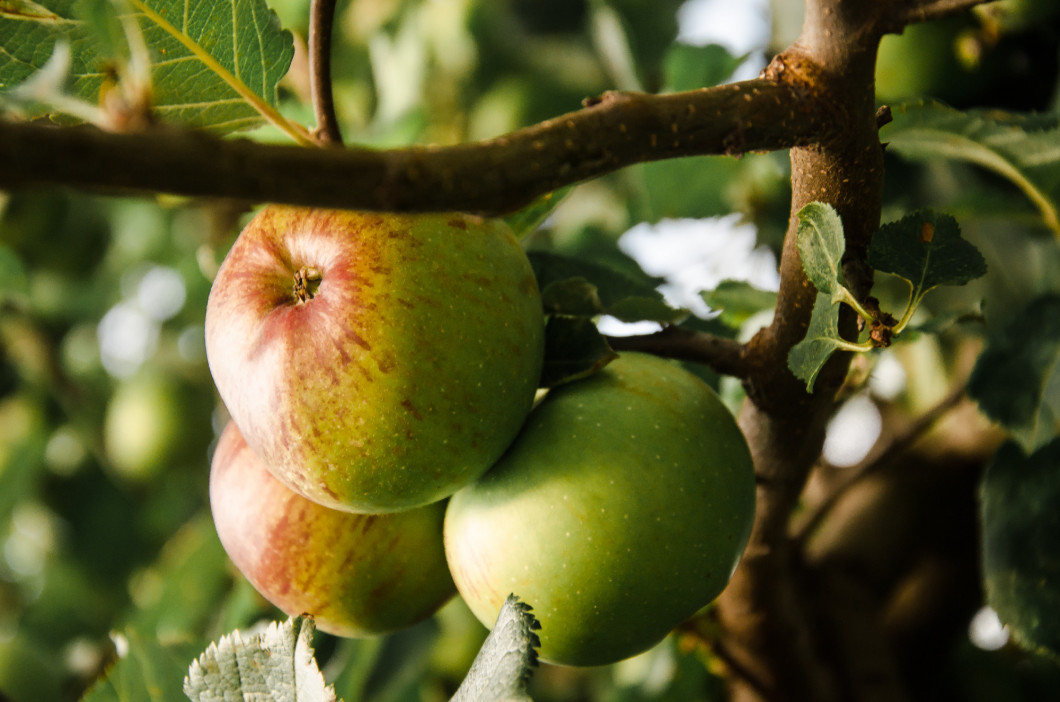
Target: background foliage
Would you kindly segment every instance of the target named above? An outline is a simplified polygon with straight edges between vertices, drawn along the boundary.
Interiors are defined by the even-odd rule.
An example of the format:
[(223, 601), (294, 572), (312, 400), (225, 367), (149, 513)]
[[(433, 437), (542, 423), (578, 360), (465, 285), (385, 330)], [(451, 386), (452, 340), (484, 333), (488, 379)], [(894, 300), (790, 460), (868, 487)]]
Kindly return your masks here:
[[(211, 445), (224, 422), (205, 363), (201, 328), (210, 279), (248, 212), (232, 203), (108, 198), (56, 189), (0, 193), (0, 692), (16, 702), (76, 699), (88, 689), (88, 700), (184, 700), (181, 683), (191, 660), (220, 635), (279, 617), (230, 566), (214, 534), (205, 496)], [(966, 379), (988, 338), (1018, 339), (1057, 319), (1055, 298), (1031, 305), (1043, 293), (1060, 291), (1060, 248), (1056, 244), (1060, 175), (1057, 81), (1059, 19), (1047, 3), (1025, 2), (1012, 14), (979, 13), (957, 21), (924, 25), (886, 41), (879, 68), (881, 99), (911, 99), (881, 136), (890, 142), (884, 222), (925, 206), (952, 213), (987, 260), (988, 275), (966, 287), (934, 292), (922, 305), (942, 330), (856, 362), (855, 373), (877, 377), (852, 397), (877, 409), (882, 446)], [(677, 40), (679, 1), (381, 0), (341, 3), (335, 50), (336, 97), (346, 142), (380, 146), (458, 142), (493, 136), (579, 107), (583, 99), (609, 89), (680, 90), (723, 82), (737, 67), (762, 60)], [(66, 38), (71, 62), (54, 79), (55, 33), (37, 38), (27, 21), (0, 16), (0, 46), (19, 60), (0, 63), (0, 86), (9, 112), (32, 119), (67, 74), (64, 92), (91, 116), (121, 117), (105, 94), (118, 88), (90, 62), (103, 55), (130, 76), (146, 66), (160, 118), (223, 131), (253, 126), (252, 139), (285, 140), (284, 120), (311, 125), (305, 55), (307, 0), (271, 0), (272, 18), (262, 2), (232, 1), (234, 26), (191, 17), (180, 28), (196, 42), (177, 42), (163, 20), (179, 3), (132, 0), (121, 11), (141, 28), (146, 54), (127, 46), (128, 28), (106, 2), (5, 3), (13, 8), (80, 17)], [(692, 292), (716, 288), (706, 273), (629, 258), (630, 242), (665, 218), (703, 218), (735, 214), (754, 227), (759, 255), (778, 247), (789, 212), (788, 165), (782, 153), (739, 158), (691, 158), (633, 167), (572, 189), (544, 225), (526, 236), (528, 248), (585, 258), (621, 271), (630, 290), (691, 279)], [(317, 633), (316, 646), (325, 676), (347, 701), (445, 700), (457, 688), (486, 632), (457, 600), (429, 622), (384, 639), (341, 641)], [(923, 534), (924, 553), (964, 554), (954, 619), (932, 622), (938, 642), (918, 688), (924, 699), (1039, 700), (1060, 685), (1055, 663), (1009, 644), (993, 652), (974, 646), (965, 631), (983, 601), (977, 562), (978, 542), (968, 491), (954, 543), (939, 545), (937, 531)], [(719, 662), (701, 642), (706, 634), (692, 625), (646, 655), (613, 666), (584, 671), (543, 666), (530, 689), (535, 700), (712, 700), (720, 697)], [(1019, 414), (1015, 436), (1032, 459), (1011, 443), (991, 464), (983, 515), (1026, 538), (1027, 522), (1007, 518), (1034, 507), (1040, 515), (1056, 514), (1056, 331), (1038, 348), (1040, 402)], [(965, 465), (971, 486), (1005, 436), (966, 405), (941, 421), (916, 459), (931, 467)], [(674, 301), (700, 313), (684, 323), (738, 337), (773, 298), (729, 284), (707, 298), (726, 315), (710, 321), (696, 298)], [(1024, 584), (991, 570), (986, 581), (1017, 624), (1027, 618)], [(836, 555), (836, 532), (858, 524), (825, 519), (808, 534), (809, 552)], [(789, 3), (774, 0), (773, 51), (794, 37)], [(882, 275), (876, 289), (885, 309), (902, 310), (906, 289)], [(1044, 558), (1010, 553), (988, 538), (987, 569)], [(1056, 651), (1057, 632), (1027, 625), (1023, 643)], [(1041, 490), (1020, 492), (1002, 470), (1043, 474)], [(882, 579), (900, 580), (907, 565), (874, 557)], [(808, 496), (842, 472), (826, 460)], [(735, 406), (742, 391), (704, 371)], [(283, 116), (270, 121), (248, 105), (256, 98)], [(931, 509), (938, 520), (953, 519), (952, 505), (943, 500)], [(127, 104), (138, 96), (125, 82), (118, 97)], [(244, 67), (241, 47), (261, 44)], [(1044, 556), (1054, 587), (1056, 555)], [(944, 99), (966, 113), (919, 100)], [(998, 110), (1037, 110), (1035, 116), (1002, 114)], [(1028, 550), (1057, 543), (1031, 538)], [(977, 382), (992, 388), (985, 369)]]

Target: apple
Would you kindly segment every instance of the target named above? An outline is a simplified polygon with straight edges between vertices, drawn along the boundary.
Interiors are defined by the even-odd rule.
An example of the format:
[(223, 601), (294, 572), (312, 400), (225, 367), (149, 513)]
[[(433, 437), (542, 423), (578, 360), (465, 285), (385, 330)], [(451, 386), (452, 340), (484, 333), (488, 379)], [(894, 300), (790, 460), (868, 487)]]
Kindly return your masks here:
[(643, 354), (626, 353), (594, 376), (551, 390), (529, 417), (523, 431), (500, 461), (486, 475), (451, 497), (445, 520), (445, 552), (459, 592), (480, 621), (491, 627), (507, 594), (513, 593), (532, 606), (541, 624), (541, 658), (554, 663), (580, 666), (612, 663), (646, 650), (712, 600), (727, 584), (747, 543), (754, 514), (755, 481), (748, 447), (732, 416), (709, 386), (676, 363)]
[(393, 514), (358, 514), (326, 508), (284, 487), (251, 451), (234, 423), (229, 422), (218, 443), (210, 472), (210, 504), (219, 539), (235, 565), (265, 598), (289, 615), (312, 614), (319, 629), (340, 636), (354, 637), (374, 635), (402, 628), (430, 616), (456, 592), (446, 565), (442, 540), (444, 502)]
[(119, 383), (107, 404), (103, 427), (103, 440), (109, 466), (120, 479), (136, 484), (144, 484), (155, 478), (168, 467), (201, 462), (212, 433), (210, 421), (213, 400), (175, 377), (156, 372), (142, 372)]
[(391, 512), (437, 502), (487, 470), (515, 437), (532, 405), (542, 365), (544, 324), (539, 292), (528, 259), (504, 223), (461, 214), (397, 215), (269, 206), (251, 220), (228, 253), (211, 288), (206, 314), (206, 352), (218, 391), (254, 453), (290, 488), (328, 507), (358, 512)]

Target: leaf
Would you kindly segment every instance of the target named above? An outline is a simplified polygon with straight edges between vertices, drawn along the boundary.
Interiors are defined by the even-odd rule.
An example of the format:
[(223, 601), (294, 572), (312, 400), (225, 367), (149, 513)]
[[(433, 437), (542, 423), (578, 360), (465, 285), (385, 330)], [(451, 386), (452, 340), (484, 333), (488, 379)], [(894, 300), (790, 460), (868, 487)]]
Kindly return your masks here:
[(59, 17), (45, 7), (29, 0), (2, 0), (0, 3), (0, 18), (6, 19), (44, 21), (56, 21)]
[(845, 248), (841, 218), (830, 205), (815, 202), (804, 206), (798, 213), (797, 244), (804, 270), (808, 278), (820, 292), (829, 295), (833, 302), (841, 298), (841, 261)]
[(246, 638), (237, 630), (213, 643), (192, 663), (184, 680), (184, 692), (194, 702), (212, 702), (231, 699), (250, 699), (280, 702), (336, 702), (334, 689), (326, 684), (315, 660), (312, 642), (314, 627), (311, 618), (295, 617), (283, 623), (271, 622), (263, 633)]
[(988, 169), (1014, 183), (1037, 207), (1046, 226), (1060, 235), (1060, 117), (1053, 115), (1023, 116), (996, 110), (974, 110), (963, 112), (933, 101), (921, 101), (897, 106), (892, 109), (894, 120), (887, 128), (884, 136), (890, 149), (909, 159), (922, 161), (943, 158), (969, 162)]
[(501, 609), (496, 622), (474, 661), (465, 679), (449, 702), (532, 702), (527, 690), (527, 683), (538, 663), (537, 652), (540, 642), (536, 632), (541, 628), (529, 605), (519, 601), (515, 595), (509, 595)]
[(164, 547), (156, 563), (142, 573), (134, 582), (133, 596), (138, 605), (130, 617), (130, 625), (138, 630), (164, 641), (191, 636), (200, 631), (217, 613), (218, 603), (231, 585), (228, 559), (218, 538), (210, 513), (206, 511), (192, 518), (171, 537)]
[[(151, 636), (141, 634), (134, 630), (126, 630), (122, 633), (112, 635), (119, 652), (119, 659), (107, 672), (105, 677), (92, 686), (81, 702), (141, 702), (146, 699), (155, 702), (188, 702), (181, 685), (181, 679), (187, 668), (187, 661), (199, 647), (184, 643), (163, 645)], [(204, 697), (203, 700), (222, 699)]]
[[(126, 16), (135, 20), (152, 55), (150, 74), (154, 111), (165, 121), (225, 133), (261, 125), (267, 119), (282, 120), (275, 111), (277, 82), (286, 74), (294, 54), (291, 34), (281, 29), (274, 13), (260, 0), (207, 0), (191, 3), (175, 0), (126, 0), (133, 12)], [(42, 69), (60, 41), (68, 42), (72, 54), (68, 78), (70, 92), (82, 101), (98, 105), (114, 80), (114, 58), (105, 48), (112, 40), (99, 34), (100, 21), (84, 19), (102, 0), (80, 8), (75, 0), (48, 0), (39, 4), (53, 14), (57, 19), (19, 20), (0, 14), (0, 91), (12, 88)]]
[(983, 546), (983, 565), (988, 602), (1011, 631), (1015, 639), (1028, 647), (1060, 657), (1060, 552), (1056, 547), (1060, 539), (1060, 439), (1055, 439), (1028, 457), (1011, 441), (1000, 448), (986, 471), (981, 490), (981, 522)]
[(673, 308), (666, 303), (662, 295), (651, 284), (639, 281), (626, 274), (601, 264), (543, 251), (532, 251), (528, 254), (540, 288), (546, 313), (572, 316), (591, 317), (608, 314), (626, 322), (651, 321), (662, 323), (675, 323), (688, 316), (687, 310)]
[(660, 160), (632, 167), (629, 173), (639, 176), (645, 212), (638, 210), (638, 217), (653, 222), (666, 218), (702, 218), (725, 215), (732, 212), (733, 206), (727, 196), (726, 187), (703, 187), (704, 183), (730, 183), (739, 182), (745, 166), (735, 159), (713, 156), (702, 156)]
[(969, 393), (987, 416), (1005, 426), (1026, 451), (1033, 451), (1052, 440), (1060, 430), (1060, 295), (1050, 294), (1035, 299), (992, 336), (986, 348), (978, 359), (969, 380)]
[(678, 42), (671, 46), (664, 59), (664, 84), (667, 92), (677, 92), (718, 85), (728, 80), (747, 57), (732, 55), (725, 47), (715, 44), (696, 46)]
[(10, 247), (0, 244), (0, 305), (18, 299), (25, 299), (28, 295), (29, 284), (24, 267), (20, 259)]
[(552, 316), (547, 320), (545, 335), (545, 356), (540, 385), (548, 388), (589, 376), (603, 368), (617, 356), (592, 321), (583, 317)]
[(572, 190), (574, 186), (568, 186), (548, 193), (537, 198), (530, 204), (517, 211), (505, 216), (504, 219), (514, 233), (520, 240), (540, 227)]
[(702, 292), (702, 299), (714, 310), (720, 310), (719, 319), (731, 328), (739, 328), (751, 317), (757, 313), (775, 308), (777, 300), (777, 292), (757, 289), (745, 281), (731, 280), (724, 280), (712, 291)]
[(806, 337), (791, 349), (788, 356), (788, 367), (797, 378), (805, 382), (807, 391), (811, 393), (817, 376), (835, 350), (843, 347), (847, 343), (839, 335), (838, 324), (839, 304), (832, 302), (828, 294), (819, 291), (816, 299), (807, 331)]
[(987, 273), (985, 259), (975, 246), (961, 237), (959, 226), (953, 216), (922, 210), (907, 215), (900, 220), (883, 225), (874, 235), (868, 251), (868, 263), (875, 270), (896, 275), (908, 281), (912, 288), (912, 301), (917, 301), (928, 291), (940, 285), (963, 285)]

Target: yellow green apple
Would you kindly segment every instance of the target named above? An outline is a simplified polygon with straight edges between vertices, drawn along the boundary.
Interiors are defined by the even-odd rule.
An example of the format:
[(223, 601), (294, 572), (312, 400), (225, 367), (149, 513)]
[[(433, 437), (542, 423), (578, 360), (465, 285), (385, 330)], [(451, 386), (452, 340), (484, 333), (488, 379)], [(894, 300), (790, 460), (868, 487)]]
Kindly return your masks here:
[(515, 437), (532, 405), (543, 358), (543, 317), (539, 293), (529, 262), (510, 229), (500, 221), (459, 214), (399, 215), (269, 206), (252, 219), (230, 250), (212, 286), (206, 313), (206, 354), (219, 393), (251, 448), (284, 483), (303, 495), (329, 507), (357, 512), (391, 512), (439, 501), (487, 470)]

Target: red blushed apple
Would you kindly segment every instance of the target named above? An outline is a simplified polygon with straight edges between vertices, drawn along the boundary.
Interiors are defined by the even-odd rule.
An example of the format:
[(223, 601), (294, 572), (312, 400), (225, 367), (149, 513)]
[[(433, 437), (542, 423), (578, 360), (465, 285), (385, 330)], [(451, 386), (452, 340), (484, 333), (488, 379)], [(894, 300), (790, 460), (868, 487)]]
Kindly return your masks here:
[(252, 449), (287, 486), (324, 505), (355, 512), (390, 512), (436, 502), (482, 474), (496, 461), (516, 435), (530, 409), (540, 374), (543, 354), (543, 316), (539, 293), (529, 262), (510, 230), (502, 222), (455, 214), (409, 216), (269, 206), (250, 222), (227, 255), (213, 284), (206, 312), (206, 351), (217, 389)]
[(230, 559), (264, 597), (291, 616), (308, 612), (322, 631), (352, 637), (379, 634), (408, 626), (433, 614), (455, 591), (444, 556), (442, 537), (444, 502), (389, 515), (357, 514), (326, 508), (289, 490), (271, 474), (247, 446), (235, 424), (230, 422), (219, 441), (212, 463), (210, 482), (210, 501), (217, 533)]

